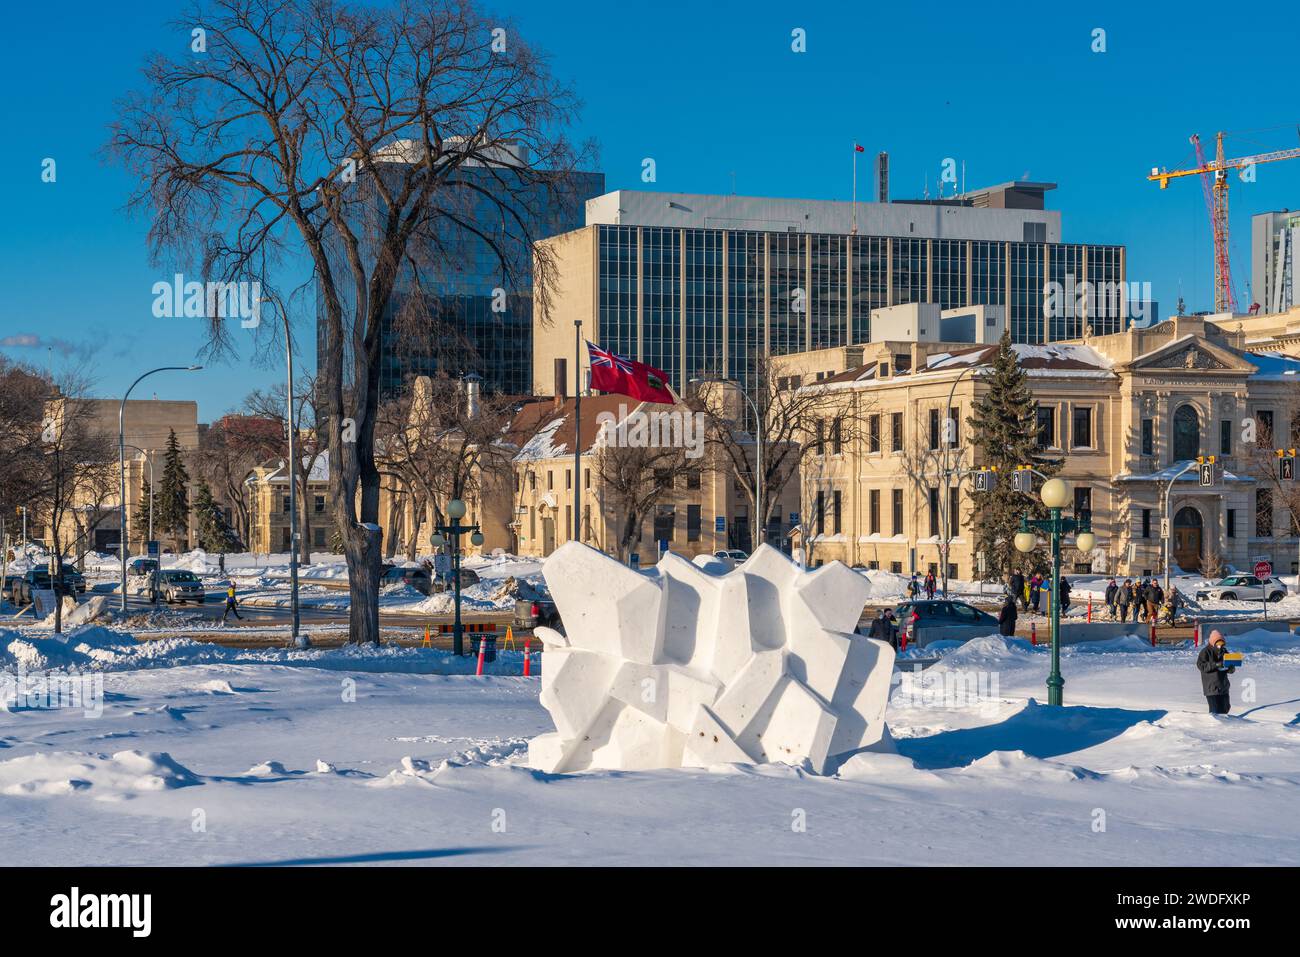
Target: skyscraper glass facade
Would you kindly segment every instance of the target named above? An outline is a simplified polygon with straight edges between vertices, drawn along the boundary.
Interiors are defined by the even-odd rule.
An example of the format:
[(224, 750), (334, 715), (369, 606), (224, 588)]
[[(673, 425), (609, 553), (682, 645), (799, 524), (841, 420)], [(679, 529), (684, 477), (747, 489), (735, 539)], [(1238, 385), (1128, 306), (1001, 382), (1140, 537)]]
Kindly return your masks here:
[[(664, 369), (679, 389), (691, 378), (725, 376), (746, 382), (752, 377), (756, 357), (766, 350), (782, 354), (868, 342), (871, 309), (911, 302), (935, 302), (945, 309), (986, 304), (1006, 307), (1013, 341), (1031, 343), (1082, 336), (1086, 324), (1098, 336), (1121, 330), (1126, 302), (1114, 296), (1082, 296), (1085, 287), (1119, 288), (1125, 278), (1122, 246), (920, 238), (647, 226), (597, 225), (599, 329), (601, 345)], [(1057, 297), (1050, 296), (1052, 284), (1060, 284)]]

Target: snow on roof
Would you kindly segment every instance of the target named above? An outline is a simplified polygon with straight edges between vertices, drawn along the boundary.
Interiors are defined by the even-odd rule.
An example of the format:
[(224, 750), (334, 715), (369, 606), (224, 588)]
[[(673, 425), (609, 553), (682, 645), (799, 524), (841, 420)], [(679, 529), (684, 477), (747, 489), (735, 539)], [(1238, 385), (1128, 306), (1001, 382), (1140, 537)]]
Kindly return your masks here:
[(1257, 367), (1258, 371), (1250, 376), (1250, 379), (1280, 381), (1300, 381), (1300, 359), (1275, 351), (1254, 351), (1243, 354), (1245, 358)]
[[(1113, 477), (1113, 481), (1120, 482), (1144, 481), (1169, 482), (1182, 470), (1193, 464), (1193, 460), (1181, 460), (1173, 463), (1165, 468), (1155, 472), (1143, 474), (1127, 473), (1121, 473)], [(1239, 482), (1254, 483), (1255, 479), (1230, 472), (1222, 469), (1220, 480), (1227, 482)], [(1199, 481), (1199, 470), (1193, 467), (1180, 475), (1177, 481), (1184, 482)]]
[[(1056, 377), (1085, 377), (1108, 378), (1112, 376), (1113, 362), (1089, 346), (1053, 343), (1040, 345), (1030, 344), (1013, 344), (1012, 348), (1018, 357), (1017, 365), (1031, 376)], [(999, 346), (987, 345), (931, 354), (923, 365), (914, 370), (896, 371), (894, 378), (917, 377), (972, 367), (986, 368), (992, 365)], [(807, 385), (840, 387), (877, 380), (878, 361), (872, 362)]]
[[(329, 478), (329, 450), (322, 450), (311, 463), (308, 482), (327, 482)], [(287, 484), (287, 478), (284, 471), (285, 463), (281, 460), (276, 469), (268, 474), (263, 481), (279, 484)], [(302, 462), (306, 465), (312, 456), (302, 456)]]

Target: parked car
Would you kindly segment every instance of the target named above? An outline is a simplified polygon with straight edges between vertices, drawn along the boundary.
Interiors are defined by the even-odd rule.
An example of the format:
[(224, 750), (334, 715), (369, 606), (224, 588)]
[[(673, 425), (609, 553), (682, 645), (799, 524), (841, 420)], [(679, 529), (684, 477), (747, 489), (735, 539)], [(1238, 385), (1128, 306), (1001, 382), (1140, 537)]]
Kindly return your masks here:
[(164, 601), (170, 603), (180, 603), (188, 600), (201, 605), (205, 601), (206, 590), (199, 578), (193, 572), (177, 569), (169, 569), (158, 572), (158, 595)]
[(68, 581), (61, 579), (57, 584), (53, 584), (47, 567), (30, 568), (16, 583), (17, 595), (13, 603), (23, 605), (32, 603), (35, 590), (54, 590), (56, 596), (62, 596), (75, 595), (75, 588)]
[(137, 558), (130, 561), (127, 567), (128, 575), (134, 577), (144, 577), (152, 575), (153, 572), (158, 569), (158, 563), (156, 559), (142, 558)]
[(79, 570), (72, 566), (63, 566), (61, 569), (61, 575), (65, 582), (78, 594), (84, 594), (87, 589), (86, 582), (83, 574)]
[(910, 640), (919, 646), (928, 644), (930, 640), (925, 634), (927, 630), (949, 627), (966, 626), (998, 628), (997, 618), (964, 602), (936, 599), (904, 602), (894, 610), (900, 629), (905, 628), (911, 620), (914, 612), (917, 616)]
[(431, 576), (425, 568), (418, 566), (390, 566), (382, 569), (380, 582), (381, 586), (385, 586), (402, 583), (414, 588), (427, 596), (432, 592)]
[[(453, 590), (454, 586), (453, 575), (450, 571), (442, 575), (437, 576), (432, 583), (434, 592), (441, 592)], [(460, 571), (460, 586), (462, 590), (479, 583), (480, 579), (476, 572), (462, 567)]]
[(748, 559), (749, 555), (745, 551), (738, 549), (723, 549), (715, 552), (714, 557), (720, 559), (729, 559), (737, 564), (742, 563)]
[(513, 625), (516, 629), (531, 630), (540, 625), (558, 629), (560, 625), (560, 617), (554, 600), (543, 590), (524, 582), (520, 582), (516, 596)]
[(1196, 596), (1197, 600), (1209, 599), (1230, 601), (1235, 600), (1248, 600), (1276, 602), (1286, 596), (1286, 586), (1276, 578), (1260, 579), (1252, 575), (1231, 575), (1208, 587), (1197, 591)]

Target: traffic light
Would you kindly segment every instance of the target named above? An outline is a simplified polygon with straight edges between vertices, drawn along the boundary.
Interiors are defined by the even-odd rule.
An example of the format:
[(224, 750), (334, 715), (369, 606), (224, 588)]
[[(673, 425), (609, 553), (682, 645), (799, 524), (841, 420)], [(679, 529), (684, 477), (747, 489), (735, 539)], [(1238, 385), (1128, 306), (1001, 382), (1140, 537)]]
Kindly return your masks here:
[(1289, 449), (1279, 449), (1275, 450), (1278, 458), (1278, 476), (1280, 481), (1293, 481), (1294, 477), (1296, 449), (1291, 448)]
[(1200, 485), (1203, 487), (1212, 487), (1215, 483), (1215, 469), (1214, 465), (1216, 457), (1212, 455), (1208, 456), (1198, 456), (1197, 461), (1199, 465), (1200, 475)]
[(993, 490), (996, 485), (996, 471), (992, 469), (977, 470), (974, 474), (974, 490), (977, 492), (988, 492)]
[(1029, 466), (1017, 465), (1012, 476), (1012, 487), (1015, 491), (1027, 494), (1032, 494), (1032, 473)]

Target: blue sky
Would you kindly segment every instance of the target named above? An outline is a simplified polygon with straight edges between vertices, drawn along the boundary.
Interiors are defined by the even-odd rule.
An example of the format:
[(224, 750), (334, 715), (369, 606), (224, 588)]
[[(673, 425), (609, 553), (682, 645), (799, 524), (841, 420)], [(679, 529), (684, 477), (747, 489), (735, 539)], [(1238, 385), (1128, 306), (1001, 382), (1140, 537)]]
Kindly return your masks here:
[[(1065, 240), (1126, 244), (1130, 280), (1149, 281), (1166, 315), (1181, 291), (1192, 309), (1212, 305), (1212, 259), (1207, 215), (1198, 181), (1188, 178), (1163, 191), (1144, 179), (1152, 165), (1179, 166), (1192, 159), (1188, 134), (1228, 130), (1230, 156), (1299, 145), (1294, 50), (1300, 20), (1293, 3), (1049, 5), (715, 2), (533, 2), (486, 3), (551, 56), (554, 72), (574, 85), (585, 105), (576, 137), (595, 137), (609, 188), (639, 188), (642, 158), (654, 157), (663, 191), (730, 192), (754, 195), (849, 199), (852, 141), (865, 145), (864, 183), (875, 151), (890, 151), (893, 195), (919, 195), (927, 178), (932, 190), (945, 157), (964, 162), (968, 188), (1024, 177), (1059, 183), (1048, 204), (1062, 211)], [(140, 83), (138, 69), (147, 52), (187, 45), (189, 33), (167, 27), (177, 5), (157, 0), (108, 5), (78, 1), (59, 5), (21, 4), (8, 11), (0, 52), (5, 140), (0, 165), (8, 189), (0, 245), (0, 341), (36, 342), (4, 351), (40, 365), (90, 364), (97, 394), (116, 395), (147, 367), (194, 362), (204, 339), (195, 320), (153, 318), (151, 286), (172, 272), (149, 265), (144, 247), (145, 224), (120, 212), (129, 186), (125, 174), (98, 159), (117, 96)], [(197, 373), (157, 375), (140, 395), (198, 399), (205, 422), (237, 408), (247, 391), (278, 378), (281, 368), (246, 353)], [(1256, 183), (1233, 182), (1231, 259), (1240, 299), (1249, 278), (1249, 215), (1300, 204), (1300, 159), (1259, 167)], [(791, 30), (806, 30), (807, 53), (791, 52)], [(310, 327), (301, 327), (305, 365), (314, 365)], [(57, 182), (41, 182), (41, 162), (57, 160)], [(1095, 28), (1106, 30), (1106, 53), (1091, 52)]]

